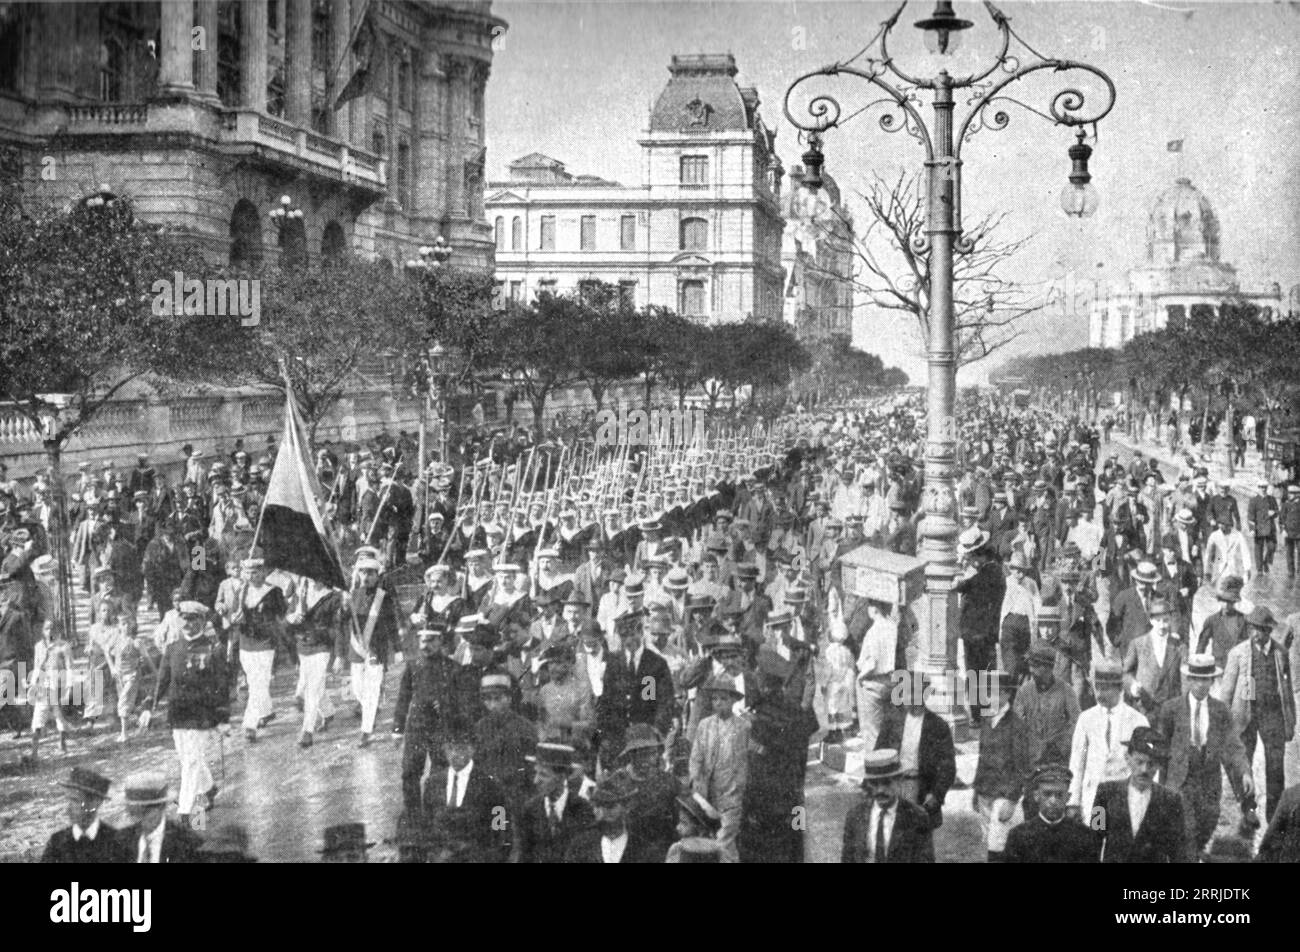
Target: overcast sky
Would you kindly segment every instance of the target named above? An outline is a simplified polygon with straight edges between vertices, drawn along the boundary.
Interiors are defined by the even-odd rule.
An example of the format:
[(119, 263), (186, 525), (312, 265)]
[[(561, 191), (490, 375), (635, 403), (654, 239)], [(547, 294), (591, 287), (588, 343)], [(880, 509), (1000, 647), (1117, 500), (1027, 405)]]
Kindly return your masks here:
[[(1220, 217), (1222, 258), (1236, 266), (1244, 288), (1300, 283), (1300, 3), (1052, 2), (1000, 4), (1016, 31), (1043, 55), (1086, 61), (1111, 74), (1118, 88), (1118, 104), (1101, 126), (1091, 167), (1102, 205), (1095, 216), (1082, 222), (1064, 217), (1056, 199), (1069, 171), (1070, 132), (1012, 105), (1007, 129), (976, 134), (964, 147), (964, 213), (968, 221), (989, 213), (1006, 213), (1006, 237), (1033, 234), (1032, 243), (1005, 273), (1024, 283), (1096, 278), (1122, 284), (1126, 271), (1145, 257), (1145, 224), (1153, 199), (1182, 174), (1204, 191)], [(647, 124), (649, 107), (668, 79), (667, 66), (673, 53), (732, 52), (740, 69), (739, 82), (758, 87), (764, 121), (777, 131), (777, 147), (788, 170), (803, 151), (781, 109), (787, 85), (800, 74), (854, 56), (895, 4), (748, 0), (725, 2), (495, 2), (492, 10), (511, 24), (497, 52), (487, 93), (489, 178), (503, 178), (510, 160), (537, 150), (565, 162), (570, 170), (639, 185), (640, 150), (635, 141)], [(877, 106), (826, 137), (827, 170), (837, 178), (859, 220), (865, 214), (855, 195), (876, 173), (887, 177), (920, 166), (921, 146), (909, 137), (881, 132)], [(864, 312), (854, 322), (858, 342), (923, 380), (924, 359), (915, 332)], [(958, 1), (956, 12), (975, 22), (949, 70), (970, 72), (993, 55), (996, 35), (982, 4)], [(1086, 344), (1086, 319), (1063, 318), (1039, 318), (1020, 347), (1056, 351)], [(912, 3), (902, 14), (891, 53), (919, 73), (932, 66), (910, 24), (928, 14), (933, 5)], [(1044, 71), (1006, 91), (1042, 110), (1065, 79)], [(866, 83), (840, 80), (833, 90), (848, 113), (875, 99)], [(1182, 154), (1169, 153), (1167, 142), (1183, 139)]]

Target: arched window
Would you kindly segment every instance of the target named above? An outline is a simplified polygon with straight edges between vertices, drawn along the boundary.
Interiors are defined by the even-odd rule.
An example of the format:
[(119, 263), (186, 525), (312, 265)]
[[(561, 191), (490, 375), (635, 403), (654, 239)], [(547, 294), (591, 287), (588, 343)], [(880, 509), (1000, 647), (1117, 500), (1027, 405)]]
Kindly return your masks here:
[(505, 225), (503, 216), (497, 216), (494, 223), (495, 237), (495, 244), (496, 250), (500, 251), (505, 250)]
[(279, 245), (282, 250), (280, 260), (282, 271), (305, 271), (308, 264), (307, 241), (304, 219), (298, 218), (283, 222), (279, 229)]
[(520, 250), (523, 248), (522, 225), (522, 219), (517, 216), (513, 218), (511, 228), (511, 250)]
[(701, 251), (707, 249), (708, 224), (706, 220), (701, 218), (688, 218), (681, 221), (680, 240), (679, 250), (686, 251)]
[(241, 199), (236, 204), (231, 215), (230, 228), (231, 241), (229, 263), (233, 268), (255, 268), (262, 261), (263, 245), (260, 216), (255, 205), (247, 199)]
[(341, 225), (336, 221), (330, 221), (325, 226), (322, 238), (321, 249), (321, 260), (323, 268), (329, 268), (343, 259), (347, 252), (346, 239)]

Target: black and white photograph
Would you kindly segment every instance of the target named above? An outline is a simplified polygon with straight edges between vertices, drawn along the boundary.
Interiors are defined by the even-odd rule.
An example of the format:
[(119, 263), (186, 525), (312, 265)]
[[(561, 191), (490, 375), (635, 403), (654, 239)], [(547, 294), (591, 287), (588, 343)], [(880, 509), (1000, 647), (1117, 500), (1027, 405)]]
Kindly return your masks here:
[[(0, 3), (0, 863), (25, 864), (1271, 864), (1300, 862), (1300, 47), (1300, 2), (1019, 0), (168, 0)], [(1157, 875), (1079, 871), (1102, 923), (1252, 924), (1237, 878)], [(71, 869), (50, 899), (50, 923), (149, 922), (148, 900), (118, 910)]]

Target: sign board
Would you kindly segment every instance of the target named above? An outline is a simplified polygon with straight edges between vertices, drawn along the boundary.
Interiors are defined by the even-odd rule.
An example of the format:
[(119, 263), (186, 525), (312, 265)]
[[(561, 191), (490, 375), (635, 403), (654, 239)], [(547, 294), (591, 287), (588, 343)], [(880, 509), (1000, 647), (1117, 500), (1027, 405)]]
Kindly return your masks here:
[(864, 545), (846, 554), (841, 561), (841, 575), (845, 591), (856, 596), (883, 602), (891, 605), (906, 606), (923, 596), (925, 582), (925, 562), (913, 557), (896, 554), (886, 550)]

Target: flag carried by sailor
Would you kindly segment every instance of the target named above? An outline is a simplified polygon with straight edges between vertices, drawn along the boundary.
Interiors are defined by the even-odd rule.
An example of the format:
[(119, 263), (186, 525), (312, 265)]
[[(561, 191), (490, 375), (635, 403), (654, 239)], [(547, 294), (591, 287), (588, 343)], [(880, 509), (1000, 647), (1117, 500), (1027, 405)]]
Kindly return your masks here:
[(271, 474), (257, 533), (264, 551), (266, 566), (314, 579), (320, 583), (339, 588), (345, 587), (341, 564), (331, 530), (322, 513), (321, 501), (325, 496), (309, 463), (310, 455), (304, 429), (290, 388), (286, 387), (285, 432)]

